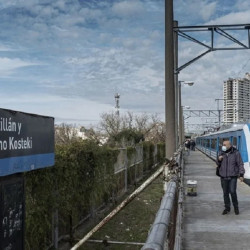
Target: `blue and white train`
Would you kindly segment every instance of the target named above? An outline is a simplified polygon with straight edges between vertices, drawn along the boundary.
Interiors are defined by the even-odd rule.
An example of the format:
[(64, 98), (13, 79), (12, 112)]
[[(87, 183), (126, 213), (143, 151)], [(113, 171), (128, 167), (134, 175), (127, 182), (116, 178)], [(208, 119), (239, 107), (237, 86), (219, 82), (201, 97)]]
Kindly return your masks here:
[(235, 124), (230, 128), (196, 137), (196, 147), (203, 152), (209, 156), (213, 159), (216, 159), (219, 151), (221, 151), (221, 148), (225, 139), (228, 139), (234, 147), (238, 149), (241, 154), (244, 163), (245, 173), (244, 177), (247, 184), (250, 185), (250, 124)]

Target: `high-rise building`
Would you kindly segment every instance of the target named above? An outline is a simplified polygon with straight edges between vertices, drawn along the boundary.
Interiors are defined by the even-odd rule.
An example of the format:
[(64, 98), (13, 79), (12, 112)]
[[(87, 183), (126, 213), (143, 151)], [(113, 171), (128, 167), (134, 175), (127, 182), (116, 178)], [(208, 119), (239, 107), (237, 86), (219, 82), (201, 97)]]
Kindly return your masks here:
[(227, 124), (244, 121), (250, 120), (250, 73), (246, 73), (244, 78), (235, 78), (237, 79), (230, 78), (226, 81), (224, 81), (223, 91), (224, 107), (224, 123)]

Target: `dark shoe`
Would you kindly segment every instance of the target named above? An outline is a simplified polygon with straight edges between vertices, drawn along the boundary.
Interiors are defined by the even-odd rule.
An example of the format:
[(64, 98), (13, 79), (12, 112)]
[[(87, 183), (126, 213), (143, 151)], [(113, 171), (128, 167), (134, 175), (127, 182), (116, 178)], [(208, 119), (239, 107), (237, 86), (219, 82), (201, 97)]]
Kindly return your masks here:
[(236, 215), (239, 215), (239, 209), (237, 208), (234, 209)]
[(225, 215), (229, 213), (231, 211), (226, 209), (222, 212), (222, 215)]

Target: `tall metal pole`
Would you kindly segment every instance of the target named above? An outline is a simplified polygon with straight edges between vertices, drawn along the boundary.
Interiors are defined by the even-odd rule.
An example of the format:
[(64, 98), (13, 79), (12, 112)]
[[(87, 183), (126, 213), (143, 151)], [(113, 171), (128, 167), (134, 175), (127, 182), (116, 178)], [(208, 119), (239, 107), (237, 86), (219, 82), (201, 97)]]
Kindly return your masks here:
[(219, 128), (221, 125), (221, 110), (218, 110), (218, 116), (219, 120), (218, 118), (219, 122), (218, 120), (219, 124)]
[[(178, 88), (179, 90), (178, 75), (177, 71), (178, 67), (178, 32), (176, 31), (175, 30), (173, 35), (174, 37), (174, 70), (175, 92), (175, 123), (176, 141), (176, 145), (177, 149), (179, 144), (180, 144), (181, 139), (180, 138), (180, 133), (178, 133), (179, 129), (178, 122), (179, 116), (178, 118), (179, 108), (179, 93)], [(174, 27), (178, 27), (178, 21), (174, 21), (173, 24)]]
[(183, 108), (181, 105), (181, 117), (182, 121), (181, 119), (182, 124), (181, 122), (182, 126), (181, 128), (182, 138), (182, 144), (184, 142), (185, 138), (185, 126), (183, 114)]
[(178, 96), (179, 104), (178, 102), (179, 108), (179, 113), (178, 111), (179, 117), (179, 132), (180, 144), (182, 144), (184, 140), (183, 135), (184, 135), (183, 126), (183, 114), (182, 107), (181, 92), (181, 83), (178, 82), (178, 92), (179, 98)]
[(221, 114), (219, 104), (219, 99), (216, 99), (217, 103), (218, 116), (218, 120), (219, 126), (220, 128), (221, 122)]
[(176, 142), (175, 119), (175, 95), (174, 72), (174, 51), (173, 28), (173, 0), (165, 0), (165, 108), (166, 130), (166, 159), (170, 159), (175, 151), (176, 147)]

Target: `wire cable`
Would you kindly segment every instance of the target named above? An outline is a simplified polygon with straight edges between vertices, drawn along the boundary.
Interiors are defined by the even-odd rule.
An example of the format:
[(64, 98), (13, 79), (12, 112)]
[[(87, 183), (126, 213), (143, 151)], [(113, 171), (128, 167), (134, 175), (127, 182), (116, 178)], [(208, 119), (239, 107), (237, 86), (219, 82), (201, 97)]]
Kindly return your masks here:
[(246, 63), (242, 66), (241, 70), (238, 72), (237, 77), (239, 77), (239, 76), (246, 67), (250, 61), (250, 58), (249, 58)]

